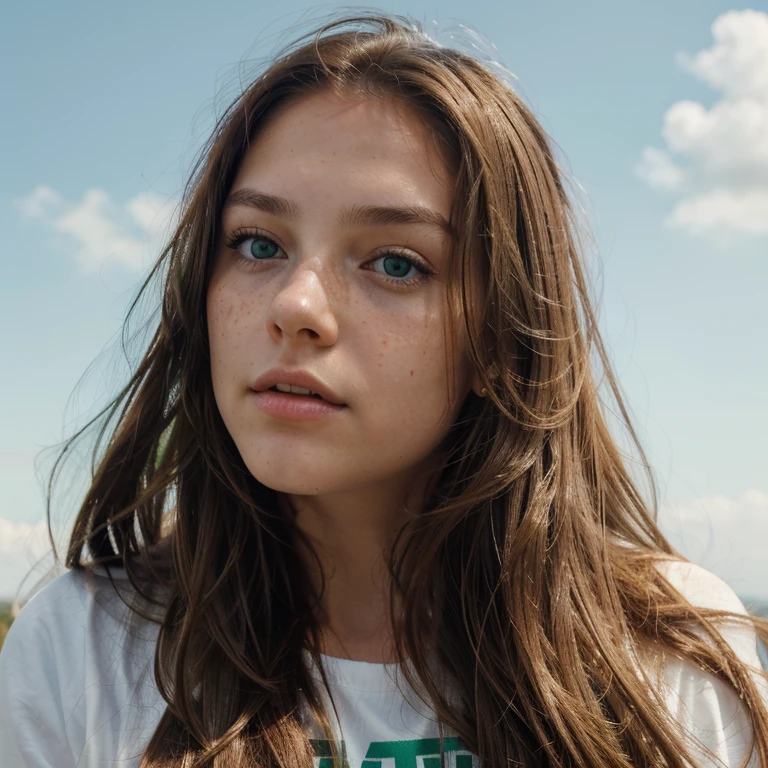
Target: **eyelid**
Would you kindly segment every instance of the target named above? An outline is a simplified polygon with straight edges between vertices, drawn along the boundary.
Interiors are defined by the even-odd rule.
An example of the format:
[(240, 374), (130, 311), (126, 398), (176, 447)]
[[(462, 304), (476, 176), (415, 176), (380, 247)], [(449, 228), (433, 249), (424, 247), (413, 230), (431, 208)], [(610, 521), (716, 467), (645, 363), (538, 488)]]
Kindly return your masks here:
[[(425, 276), (434, 276), (436, 272), (429, 262), (416, 252), (403, 246), (382, 246), (374, 251), (373, 257), (364, 262), (364, 266), (389, 255), (400, 256), (413, 263), (415, 268)], [(225, 245), (235, 250), (246, 240), (255, 237), (260, 237), (275, 243), (284, 255), (288, 255), (286, 250), (276, 235), (254, 226), (237, 228), (225, 238)]]
[(400, 246), (385, 246), (375, 251), (373, 257), (366, 262), (366, 264), (388, 255), (401, 257), (411, 262), (425, 274), (434, 275), (435, 271), (427, 261), (416, 252)]
[(225, 237), (225, 245), (230, 248), (235, 249), (246, 240), (250, 238), (259, 237), (272, 241), (280, 248), (284, 254), (286, 250), (278, 237), (271, 233), (256, 227), (240, 227), (233, 230), (231, 234)]

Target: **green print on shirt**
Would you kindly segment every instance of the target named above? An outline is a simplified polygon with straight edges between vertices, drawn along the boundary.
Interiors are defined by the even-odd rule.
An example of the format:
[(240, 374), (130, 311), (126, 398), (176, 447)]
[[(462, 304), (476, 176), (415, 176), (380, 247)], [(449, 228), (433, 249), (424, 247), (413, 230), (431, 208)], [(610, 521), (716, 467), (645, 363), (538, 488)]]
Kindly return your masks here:
[[(395, 768), (420, 768), (416, 758), (423, 757), (423, 768), (440, 768), (440, 738), (410, 740), (371, 742), (360, 768), (382, 768), (382, 759), (394, 759)], [(472, 768), (472, 754), (465, 749), (458, 737), (450, 737), (443, 740), (444, 752), (446, 756), (452, 753), (462, 753), (455, 755), (455, 768)], [(323, 739), (313, 739), (311, 742), (315, 755), (319, 759), (316, 768), (334, 768), (330, 741)], [(347, 758), (345, 742), (341, 742), (340, 750), (344, 768), (350, 768)]]

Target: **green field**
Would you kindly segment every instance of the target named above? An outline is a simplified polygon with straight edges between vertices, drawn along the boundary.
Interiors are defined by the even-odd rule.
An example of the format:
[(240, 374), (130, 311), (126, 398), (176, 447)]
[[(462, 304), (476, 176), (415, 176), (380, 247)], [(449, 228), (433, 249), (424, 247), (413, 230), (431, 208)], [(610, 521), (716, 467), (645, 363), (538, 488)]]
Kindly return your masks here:
[(8, 630), (13, 620), (10, 615), (11, 603), (0, 601), (0, 649), (1, 649)]

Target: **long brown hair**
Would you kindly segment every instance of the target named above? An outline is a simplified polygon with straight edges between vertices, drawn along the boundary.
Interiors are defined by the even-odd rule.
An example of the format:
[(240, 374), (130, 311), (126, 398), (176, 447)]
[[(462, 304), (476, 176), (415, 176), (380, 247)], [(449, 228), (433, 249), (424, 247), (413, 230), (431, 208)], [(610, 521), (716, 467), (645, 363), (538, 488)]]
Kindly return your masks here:
[[(519, 96), (488, 67), (466, 54), (437, 45), (406, 18), (373, 16), (339, 19), (302, 38), (276, 59), (227, 109), (204, 148), (185, 190), (178, 226), (141, 290), (166, 268), (161, 319), (147, 350), (127, 385), (99, 415), (69, 440), (52, 471), (48, 497), (58, 468), (74, 440), (106, 414), (94, 451), (93, 480), (77, 516), (65, 560), (68, 568), (121, 565), (146, 607), (133, 609), (160, 625), (154, 675), (168, 705), (148, 746), (142, 766), (310, 766), (313, 751), (298, 714), (303, 696), (327, 730), (330, 721), (302, 654), (305, 647), (318, 659), (315, 594), (296, 550), (301, 534), (273, 491), (257, 482), (246, 468), (218, 413), (211, 382), (205, 299), (224, 201), (250, 142), (270, 115), (301, 95), (324, 88), (357, 98), (394, 98), (420, 111), (450, 155), (456, 181), (452, 221), (458, 234), (452, 257), (448, 300), (469, 339), (470, 354), (489, 396), (469, 395), (443, 446), (441, 468), (425, 508), (400, 530), (388, 558), (393, 588), (390, 610), (398, 654), (413, 666), (404, 672), (437, 712), (438, 719), (490, 768), (510, 766), (684, 766), (687, 747), (641, 667), (678, 655), (727, 682), (741, 696), (754, 728), (756, 753), (768, 765), (768, 713), (749, 670), (724, 641), (712, 619), (736, 616), (768, 640), (768, 621), (693, 607), (661, 573), (656, 561), (679, 556), (657, 527), (657, 493), (653, 475), (632, 425), (597, 327), (579, 229), (550, 140)], [(607, 425), (592, 363), (594, 351), (650, 483), (650, 501), (644, 499)]]

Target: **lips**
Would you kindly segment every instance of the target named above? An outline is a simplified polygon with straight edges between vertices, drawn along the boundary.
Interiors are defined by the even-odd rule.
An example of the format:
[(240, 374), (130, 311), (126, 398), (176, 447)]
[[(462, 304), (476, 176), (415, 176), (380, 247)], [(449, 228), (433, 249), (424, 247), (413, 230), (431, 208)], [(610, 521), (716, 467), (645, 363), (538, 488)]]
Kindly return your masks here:
[[(346, 405), (341, 397), (335, 393), (333, 389), (315, 375), (307, 371), (273, 368), (263, 374), (252, 383), (251, 389), (257, 392), (261, 392), (272, 389), (278, 384), (288, 384), (308, 389), (327, 402), (337, 405)], [(290, 396), (299, 398), (312, 396), (296, 394)]]

